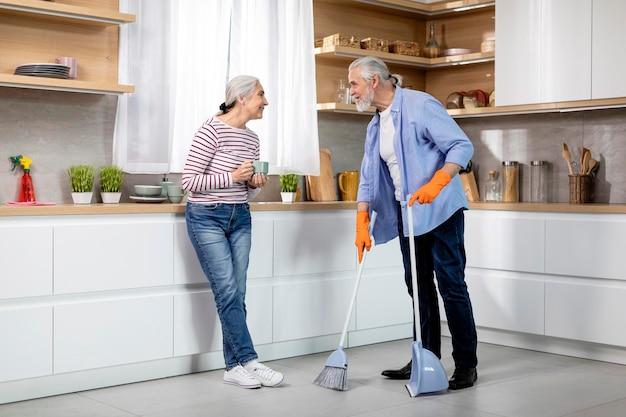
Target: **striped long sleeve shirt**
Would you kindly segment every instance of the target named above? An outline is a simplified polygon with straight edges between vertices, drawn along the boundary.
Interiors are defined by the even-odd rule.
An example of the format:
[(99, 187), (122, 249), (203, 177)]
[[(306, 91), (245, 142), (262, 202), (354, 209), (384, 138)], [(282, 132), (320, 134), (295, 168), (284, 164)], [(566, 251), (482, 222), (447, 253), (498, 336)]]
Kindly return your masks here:
[(255, 132), (248, 129), (238, 129), (224, 123), (215, 117), (210, 117), (197, 131), (191, 145), (183, 171), (182, 182), (183, 188), (189, 192), (188, 201), (194, 203), (244, 203), (259, 193), (260, 189), (249, 189), (247, 181), (233, 182), (232, 174), (245, 160), (258, 160), (260, 149), (259, 139)]

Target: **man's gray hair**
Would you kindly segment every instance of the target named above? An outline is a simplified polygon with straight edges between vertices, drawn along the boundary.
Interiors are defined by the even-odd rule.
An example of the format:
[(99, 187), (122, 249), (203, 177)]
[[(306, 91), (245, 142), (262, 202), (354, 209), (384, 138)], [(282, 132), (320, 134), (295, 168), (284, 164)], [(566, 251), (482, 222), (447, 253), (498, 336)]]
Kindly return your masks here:
[(360, 68), (360, 75), (368, 82), (372, 80), (373, 74), (377, 74), (381, 81), (389, 81), (395, 85), (402, 86), (403, 77), (398, 74), (390, 74), (388, 67), (383, 61), (378, 58), (371, 56), (367, 56), (358, 59), (352, 62), (349, 67), (350, 71), (356, 68)]

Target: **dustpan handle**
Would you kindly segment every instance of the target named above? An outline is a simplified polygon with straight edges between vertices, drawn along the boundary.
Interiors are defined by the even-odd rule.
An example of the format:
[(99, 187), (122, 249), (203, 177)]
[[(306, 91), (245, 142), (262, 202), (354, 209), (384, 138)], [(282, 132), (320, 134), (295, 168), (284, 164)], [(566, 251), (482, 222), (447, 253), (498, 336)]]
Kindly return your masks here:
[[(340, 341), (338, 346), (344, 347), (345, 340), (347, 335), (347, 331), (358, 290), (364, 267), (365, 261), (367, 256), (368, 250), (364, 250), (362, 260), (358, 268), (357, 276), (353, 290), (353, 293), (351, 298), (342, 333)], [(370, 234), (372, 234), (374, 225), (376, 220), (377, 213), (372, 211), (372, 216), (369, 229)]]
[(408, 226), (411, 271), (412, 285), (412, 295), (413, 301), (416, 341), (421, 341), (421, 321), (419, 309), (419, 301), (417, 281), (417, 261), (415, 251), (412, 206), (408, 203), (411, 197), (410, 193), (407, 197), (406, 209)]

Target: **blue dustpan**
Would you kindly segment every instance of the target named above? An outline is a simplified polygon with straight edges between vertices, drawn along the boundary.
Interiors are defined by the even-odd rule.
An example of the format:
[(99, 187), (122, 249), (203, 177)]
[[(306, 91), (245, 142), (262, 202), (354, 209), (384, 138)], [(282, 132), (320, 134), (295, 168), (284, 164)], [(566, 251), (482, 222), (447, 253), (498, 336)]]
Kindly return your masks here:
[[(412, 365), (410, 381), (406, 386), (407, 391), (412, 398), (424, 393), (432, 393), (440, 391), (447, 390), (449, 385), (446, 373), (444, 368), (438, 357), (432, 352), (422, 347), (421, 336), (417, 276), (417, 262), (415, 252), (415, 247), (413, 227), (412, 207), (407, 204), (407, 217), (409, 233), (409, 240), (413, 296), (413, 304), (415, 315), (416, 341), (412, 343)], [(410, 194), (407, 199), (409, 202)]]

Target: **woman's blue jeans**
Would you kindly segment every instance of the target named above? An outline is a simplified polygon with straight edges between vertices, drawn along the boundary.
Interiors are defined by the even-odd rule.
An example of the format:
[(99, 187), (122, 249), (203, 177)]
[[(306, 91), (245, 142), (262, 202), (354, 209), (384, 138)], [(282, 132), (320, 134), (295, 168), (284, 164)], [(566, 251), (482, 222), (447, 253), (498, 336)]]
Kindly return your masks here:
[(249, 204), (209, 204), (187, 203), (186, 212), (186, 221), (189, 238), (194, 247), (202, 268), (211, 286), (222, 328), (224, 358), (227, 371), (239, 364), (243, 365), (258, 357), (253, 345), (246, 321), (246, 306), (245, 301), (247, 273), (251, 243), (251, 218)]
[[(417, 264), (421, 334), (423, 347), (434, 353), (437, 357), (441, 358), (441, 337), (440, 318), (437, 292), (438, 288), (443, 301), (452, 341), (452, 355), (456, 366), (474, 368), (477, 364), (477, 337), (471, 302), (465, 281), (465, 269), (466, 259), (464, 243), (464, 220), (463, 211), (461, 208), (445, 222), (430, 232), (415, 238), (415, 245)], [(398, 221), (398, 229), (405, 273), (405, 281), (410, 295), (413, 296), (410, 263), (410, 250), (408, 237), (404, 237), (402, 221)], [(402, 215), (400, 204), (398, 204), (398, 214), (400, 220)], [(437, 279), (437, 287), (434, 281), (435, 275)]]

